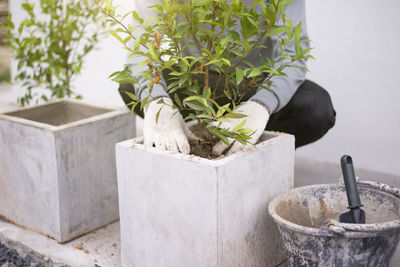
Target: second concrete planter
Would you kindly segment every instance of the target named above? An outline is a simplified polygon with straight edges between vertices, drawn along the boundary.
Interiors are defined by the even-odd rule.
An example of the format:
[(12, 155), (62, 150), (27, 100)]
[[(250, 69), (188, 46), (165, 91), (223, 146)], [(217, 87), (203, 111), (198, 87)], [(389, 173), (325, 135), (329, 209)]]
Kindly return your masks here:
[(117, 161), (122, 255), (122, 266), (137, 266), (146, 267), (161, 266), (165, 267), (208, 266), (276, 266), (285, 260), (285, 254), (279, 237), (279, 233), (267, 210), (269, 201), (277, 195), (287, 191), (293, 187), (294, 152), (294, 138), (290, 135), (278, 133), (264, 132), (255, 151), (238, 153), (218, 160), (209, 160), (193, 156), (167, 152), (144, 146), (141, 138), (135, 139), (116, 144)]
[(41, 105), (25, 108), (12, 112), (0, 114), (0, 217), (19, 225), (51, 237), (60, 242), (64, 242), (109, 223), (119, 219), (118, 200), (115, 158), (115, 143), (134, 137), (134, 123), (129, 112), (126, 108), (118, 110), (103, 108), (84, 104), (77, 101), (63, 100)]

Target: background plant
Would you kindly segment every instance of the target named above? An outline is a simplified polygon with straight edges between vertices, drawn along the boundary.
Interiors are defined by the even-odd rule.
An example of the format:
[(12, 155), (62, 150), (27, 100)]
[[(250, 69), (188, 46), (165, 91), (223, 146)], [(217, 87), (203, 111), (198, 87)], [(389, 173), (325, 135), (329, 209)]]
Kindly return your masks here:
[[(295, 25), (285, 14), (285, 6), (295, 0), (271, 0), (268, 5), (262, 0), (256, 0), (249, 6), (238, 0), (227, 1), (223, 0), (165, 0), (151, 7), (156, 15), (145, 21), (136, 11), (131, 11), (122, 16), (117, 15), (110, 0), (96, 0), (110, 23), (116, 23), (119, 27), (111, 32), (129, 52), (131, 56), (144, 56), (145, 60), (138, 67), (148, 65), (148, 69), (141, 74), (148, 80), (149, 94), (141, 99), (134, 94), (127, 92), (131, 100), (132, 110), (139, 104), (141, 109), (149, 102), (155, 100), (151, 95), (152, 87), (160, 81), (161, 73), (167, 69), (174, 78), (166, 89), (174, 102), (173, 106), (179, 111), (189, 111), (184, 120), (196, 120), (203, 133), (211, 133), (229, 144), (228, 136), (242, 143), (246, 143), (252, 130), (243, 128), (245, 121), (231, 129), (222, 129), (219, 124), (229, 118), (240, 118), (245, 116), (236, 112), (247, 90), (259, 87), (270, 91), (270, 79), (275, 76), (286, 76), (284, 69), (288, 67), (299, 67), (292, 63), (301, 59), (313, 57), (307, 53), (311, 49), (302, 49), (300, 43), (309, 40), (300, 40), (301, 24)], [(276, 61), (260, 57), (260, 64), (256, 66), (247, 61), (247, 57), (257, 49), (265, 48), (260, 42), (268, 36), (277, 36), (281, 53), (280, 59)], [(127, 68), (114, 73), (110, 76), (115, 82), (137, 84), (137, 77), (133, 77), (131, 69)], [(211, 70), (218, 73), (217, 85), (212, 89), (209, 84), (209, 75)], [(201, 52), (199, 56), (185, 55), (184, 51), (189, 47), (195, 47)], [(294, 43), (295, 56), (285, 52), (285, 48)], [(222, 97), (226, 97), (231, 101), (224, 105), (218, 105), (217, 100)], [(224, 82), (224, 91), (219, 94), (216, 89), (219, 82)], [(204, 85), (199, 85), (197, 78), (200, 74), (204, 79)], [(125, 21), (133, 18), (135, 22), (133, 26)], [(258, 4), (262, 9), (255, 9)]]
[[(25, 94), (18, 98), (18, 103), (23, 106), (34, 101), (46, 101), (50, 98), (81, 97), (73, 92), (72, 83), (74, 79), (80, 72), (85, 58), (99, 40), (104, 31), (105, 24), (103, 24), (101, 18), (102, 14), (92, 1), (88, 0), (42, 0), (38, 1), (26, 1), (21, 5), (26, 14), (25, 19), (16, 27), (10, 14), (5, 22), (0, 23), (7, 33), (4, 42), (12, 49), (12, 56), (17, 62), (17, 73), (14, 81), (20, 81), (25, 90)], [(48, 89), (48, 93), (40, 92), (39, 88)]]

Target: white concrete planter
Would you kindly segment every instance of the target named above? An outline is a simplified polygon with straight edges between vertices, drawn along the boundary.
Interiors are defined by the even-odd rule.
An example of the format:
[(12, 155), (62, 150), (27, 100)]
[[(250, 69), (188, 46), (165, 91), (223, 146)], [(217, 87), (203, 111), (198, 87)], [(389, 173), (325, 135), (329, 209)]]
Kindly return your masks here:
[(122, 266), (158, 267), (235, 266), (276, 266), (285, 259), (285, 254), (279, 238), (279, 233), (267, 210), (269, 200), (293, 187), (294, 153), (294, 137), (286, 134), (266, 132), (261, 137), (261, 142), (253, 152), (242, 152), (217, 160), (209, 160), (198, 157), (162, 151), (142, 145), (142, 139), (138, 138), (120, 143), (116, 145), (121, 233)]
[(66, 241), (116, 220), (119, 218), (118, 207), (117, 184), (115, 162), (115, 143), (134, 137), (134, 123), (128, 109), (115, 110), (97, 107), (70, 100), (62, 100), (26, 108), (0, 115), (0, 217), (53, 238), (60, 242)]

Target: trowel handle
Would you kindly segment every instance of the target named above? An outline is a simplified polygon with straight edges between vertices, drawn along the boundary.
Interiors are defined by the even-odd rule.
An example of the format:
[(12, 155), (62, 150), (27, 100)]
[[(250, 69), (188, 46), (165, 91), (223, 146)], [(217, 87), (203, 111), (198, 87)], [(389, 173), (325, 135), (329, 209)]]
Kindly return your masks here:
[(346, 187), (346, 191), (348, 200), (349, 208), (358, 208), (362, 206), (360, 199), (355, 176), (352, 158), (348, 155), (345, 155), (341, 157), (341, 164), (345, 187)]

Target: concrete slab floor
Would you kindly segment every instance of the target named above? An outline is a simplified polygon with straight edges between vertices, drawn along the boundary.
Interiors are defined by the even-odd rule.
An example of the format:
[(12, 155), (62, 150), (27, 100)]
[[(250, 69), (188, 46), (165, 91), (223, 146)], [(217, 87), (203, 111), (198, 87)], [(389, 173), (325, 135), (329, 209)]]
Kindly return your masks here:
[(0, 220), (0, 242), (11, 248), (16, 249), (20, 254), (33, 253), (36, 258), (49, 266), (54, 266), (88, 267), (92, 266), (97, 267), (116, 267), (120, 266), (120, 239), (119, 222), (115, 222), (93, 232), (82, 236), (74, 240), (64, 244), (60, 244), (54, 240), (39, 234)]

